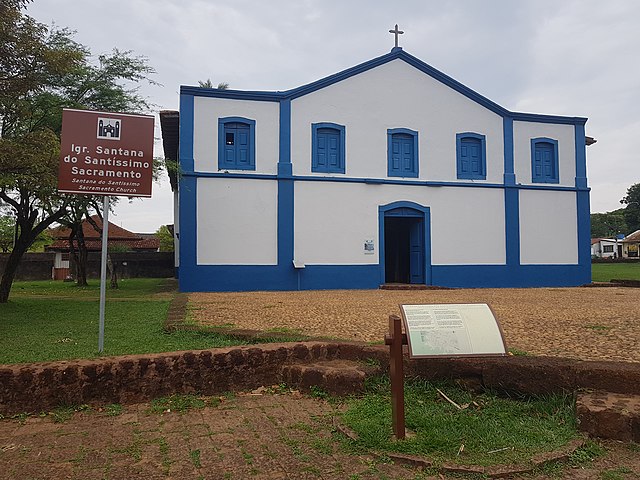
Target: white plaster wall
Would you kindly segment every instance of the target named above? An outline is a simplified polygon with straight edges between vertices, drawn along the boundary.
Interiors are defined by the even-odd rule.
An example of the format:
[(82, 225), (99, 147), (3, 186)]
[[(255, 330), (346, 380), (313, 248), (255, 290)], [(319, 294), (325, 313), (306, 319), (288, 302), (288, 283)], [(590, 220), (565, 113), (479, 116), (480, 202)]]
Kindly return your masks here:
[(198, 172), (218, 172), (218, 119), (233, 116), (245, 117), (256, 121), (255, 134), (256, 170), (248, 172), (244, 169), (238, 172), (251, 173), (276, 174), (277, 170), (277, 164), (279, 156), (279, 104), (275, 102), (267, 102), (225, 99), (206, 97), (194, 97), (194, 169)]
[[(451, 188), (415, 186), (377, 185), (319, 182), (295, 182), (295, 220), (294, 259), (306, 264), (377, 264), (380, 244), (378, 218), (378, 207), (397, 201), (411, 201), (430, 208), (431, 218), (431, 242), (432, 264), (505, 264), (505, 237), (503, 192), (499, 189)], [(363, 245), (366, 239), (373, 239), (375, 244), (375, 255), (365, 255)]]
[(212, 264), (219, 265), (277, 265), (277, 182), (268, 180), (199, 178), (197, 183), (197, 264), (202, 265)]
[(572, 192), (558, 192), (535, 190), (520, 190), (520, 258), (522, 264), (578, 264), (576, 194)]
[(311, 123), (330, 122), (346, 125), (346, 176), (387, 178), (387, 128), (408, 128), (419, 132), (419, 178), (423, 180), (444, 181), (457, 181), (456, 164), (456, 133), (474, 132), (486, 135), (487, 182), (503, 182), (503, 128), (502, 118), (401, 60), (398, 59), (292, 101), (292, 159), (294, 175), (328, 175), (311, 173)]
[(572, 125), (552, 124), (531, 122), (513, 121), (514, 137), (514, 171), (516, 175), (516, 182), (525, 185), (532, 185), (531, 156), (531, 138), (547, 137), (558, 141), (559, 186), (575, 186), (575, 167), (576, 163), (575, 156), (575, 127)]

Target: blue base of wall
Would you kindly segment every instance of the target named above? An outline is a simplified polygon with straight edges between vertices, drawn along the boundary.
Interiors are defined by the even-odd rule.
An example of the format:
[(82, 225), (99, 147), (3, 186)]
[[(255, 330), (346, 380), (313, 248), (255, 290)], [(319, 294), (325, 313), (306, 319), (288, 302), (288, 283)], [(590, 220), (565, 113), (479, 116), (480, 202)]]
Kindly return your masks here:
[[(210, 291), (248, 291), (267, 290), (276, 291), (339, 289), (374, 289), (380, 286), (380, 267), (376, 265), (313, 265), (297, 270), (292, 267), (266, 266), (198, 266), (190, 268), (181, 265), (179, 281), (181, 292)], [(585, 265), (524, 265), (520, 266), (492, 265), (432, 265), (432, 277), (428, 284), (438, 286), (460, 288), (499, 288), (576, 286), (591, 283), (591, 264)]]

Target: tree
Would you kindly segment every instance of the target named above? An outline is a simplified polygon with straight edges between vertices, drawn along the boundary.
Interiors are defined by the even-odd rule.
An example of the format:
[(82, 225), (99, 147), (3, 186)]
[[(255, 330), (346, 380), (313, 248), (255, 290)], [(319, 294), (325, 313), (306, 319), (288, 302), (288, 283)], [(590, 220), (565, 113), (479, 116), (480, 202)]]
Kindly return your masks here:
[(83, 203), (82, 196), (57, 195), (57, 178), (62, 108), (81, 108), (132, 113), (147, 110), (149, 105), (136, 89), (127, 87), (146, 79), (154, 71), (147, 63), (146, 58), (115, 50), (110, 55), (99, 55), (97, 64), (92, 63), (89, 50), (72, 39), (73, 33), (66, 29), (48, 29), (20, 11), (29, 0), (11, 0), (0, 5), (0, 199), (12, 209), (18, 226), (15, 243), (0, 281), (0, 304), (7, 301), (19, 261), (36, 238), (51, 224), (62, 220), (73, 202)]
[(223, 82), (219, 83), (215, 88), (213, 85), (211, 79), (207, 79), (206, 81), (198, 81), (199, 87), (204, 88), (214, 88), (222, 90), (225, 90), (229, 88), (229, 84), (227, 82)]
[(609, 212), (603, 213), (597, 213), (591, 214), (591, 238), (602, 238), (613, 237), (617, 234), (621, 233), (626, 235), (629, 231), (624, 215), (624, 209), (620, 209)]
[(628, 188), (625, 196), (620, 201), (621, 204), (625, 204), (624, 213), (624, 217), (629, 229), (629, 233), (635, 232), (636, 230), (640, 230), (640, 182), (632, 185)]
[(162, 225), (155, 233), (156, 238), (158, 238), (160, 242), (160, 252), (173, 252), (175, 248), (173, 235), (167, 225)]

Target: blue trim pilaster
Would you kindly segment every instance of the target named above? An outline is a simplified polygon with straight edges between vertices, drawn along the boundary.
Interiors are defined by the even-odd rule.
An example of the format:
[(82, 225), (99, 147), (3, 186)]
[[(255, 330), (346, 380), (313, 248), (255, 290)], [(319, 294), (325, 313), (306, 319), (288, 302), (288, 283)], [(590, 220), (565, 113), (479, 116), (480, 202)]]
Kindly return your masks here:
[(516, 180), (514, 162), (513, 117), (503, 116), (504, 167), (504, 181), (505, 227), (505, 249), (506, 264), (508, 268), (513, 274), (520, 265), (519, 206), (519, 190), (516, 186)]
[(575, 124), (575, 141), (576, 163), (576, 170), (575, 184), (576, 188), (587, 188), (586, 154), (586, 145), (585, 124)]
[(506, 116), (503, 119), (503, 133), (504, 155), (504, 185), (515, 185), (514, 156), (513, 124), (513, 118)]
[(291, 101), (283, 98), (280, 102), (280, 113), (279, 118), (280, 122), (279, 135), (279, 158), (277, 174), (278, 181), (277, 232), (278, 267), (282, 274), (283, 283), (290, 284), (290, 289), (297, 289), (298, 278), (293, 266), (294, 252), (294, 182), (292, 174), (291, 151)]
[(193, 154), (194, 136), (194, 95), (181, 94), (180, 101), (179, 152), (179, 158), (180, 168), (182, 172), (194, 172), (194, 158)]
[(591, 277), (590, 220), (590, 193), (587, 189), (576, 192), (577, 222), (578, 260), (581, 273), (584, 279), (582, 283), (591, 283)]
[(515, 186), (506, 186), (504, 190), (505, 214), (505, 235), (506, 263), (508, 267), (518, 268), (520, 265), (520, 245), (519, 222), (520, 217), (519, 210), (519, 189)]
[[(178, 188), (179, 202), (179, 236), (180, 264), (179, 283), (181, 291), (193, 291), (193, 285), (189, 284), (189, 280), (195, 278), (197, 262), (196, 255), (196, 240), (197, 236), (196, 213), (197, 204), (196, 195), (197, 177), (181, 175)], [(179, 160), (180, 172), (194, 172), (194, 157), (193, 153), (194, 137), (194, 95), (180, 94)]]

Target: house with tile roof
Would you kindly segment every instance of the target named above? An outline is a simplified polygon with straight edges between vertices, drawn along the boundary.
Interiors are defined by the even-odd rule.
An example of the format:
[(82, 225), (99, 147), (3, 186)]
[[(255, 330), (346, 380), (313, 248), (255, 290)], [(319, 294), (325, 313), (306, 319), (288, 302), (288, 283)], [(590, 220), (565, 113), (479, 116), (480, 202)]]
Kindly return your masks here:
[[(160, 245), (159, 239), (152, 235), (135, 233), (109, 222), (108, 227), (108, 248), (117, 247), (120, 251), (143, 252), (158, 252)], [(70, 238), (71, 231), (68, 227), (61, 226), (50, 229), (48, 233), (54, 239), (53, 243), (45, 247), (45, 251), (56, 253), (52, 275), (54, 280), (62, 280), (70, 275)], [(83, 220), (82, 227), (85, 243), (89, 252), (100, 252), (102, 245), (101, 237), (102, 221), (97, 214), (90, 217), (99, 229), (98, 232), (89, 221)], [(73, 242), (76, 250), (78, 242)]]

